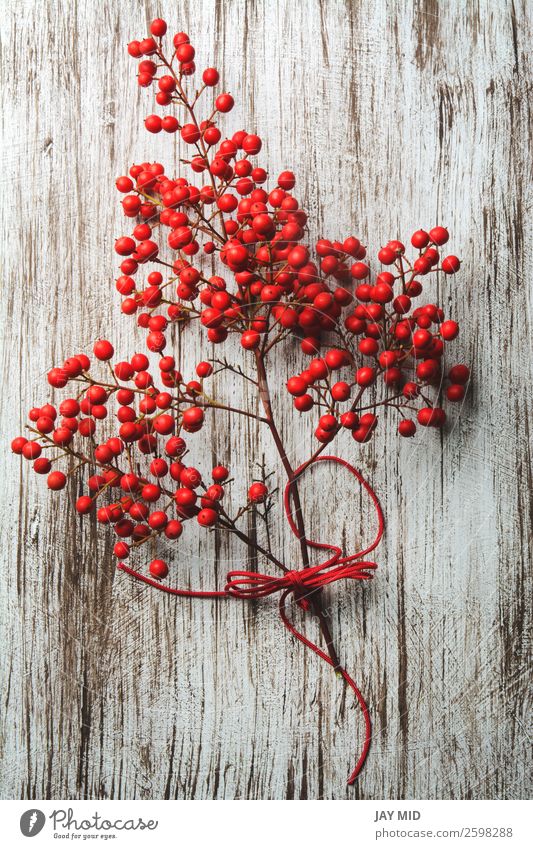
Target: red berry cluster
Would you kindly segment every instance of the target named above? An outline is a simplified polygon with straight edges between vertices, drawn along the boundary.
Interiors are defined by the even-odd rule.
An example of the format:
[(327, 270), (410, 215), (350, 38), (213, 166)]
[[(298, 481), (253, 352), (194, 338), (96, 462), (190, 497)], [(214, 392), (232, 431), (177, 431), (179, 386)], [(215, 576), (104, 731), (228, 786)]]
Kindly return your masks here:
[[(224, 507), (229, 470), (217, 465), (206, 482), (199, 470), (185, 463), (189, 435), (202, 429), (206, 409), (253, 417), (270, 429), (295, 496), (297, 481), (271, 407), (267, 372), (278, 346), (296, 341), (306, 359), (299, 374), (287, 376), (286, 388), (300, 414), (316, 410), (315, 435), (319, 443), (307, 465), (345, 428), (357, 442), (366, 443), (376, 430), (380, 409), (389, 408), (399, 417), (398, 432), (411, 438), (418, 425), (440, 427), (446, 421), (442, 401), (461, 402), (470, 373), (466, 365), (443, 366), (445, 346), (458, 335), (458, 325), (435, 303), (412, 307), (423, 291), (423, 280), (433, 273), (455, 274), (461, 264), (455, 255), (442, 255), (449, 233), (442, 227), (416, 231), (410, 239), (415, 255), (409, 260), (404, 244), (394, 239), (378, 251), (379, 270), (371, 271), (365, 247), (352, 235), (342, 241), (318, 240), (313, 253), (305, 243), (307, 216), (294, 193), (295, 176), (284, 170), (268, 190), (266, 170), (252, 161), (263, 147), (257, 134), (240, 129), (223, 138), (219, 119), (235, 105), (230, 93), (208, 94), (219, 82), (218, 70), (206, 67), (196, 88), (189, 83), (195, 72), (195, 50), (185, 32), (175, 34), (169, 54), (162, 47), (168, 24), (158, 18), (151, 23), (148, 37), (128, 44), (129, 55), (138, 60), (137, 77), (140, 87), (156, 87), (155, 103), (168, 111), (164, 116), (149, 114), (144, 123), (150, 133), (179, 133), (188, 153), (181, 161), (189, 167), (189, 176), (169, 177), (159, 161), (136, 164), (116, 180), (125, 217), (132, 220), (133, 229), (116, 240), (115, 251), (122, 258), (116, 287), (122, 297), (122, 313), (136, 316), (138, 325), (147, 331), (146, 348), (159, 358), (157, 378), (143, 352), (110, 367), (114, 347), (104, 339), (94, 345), (94, 356), (108, 367), (107, 377), (92, 376), (88, 357), (76, 354), (48, 373), (51, 387), (76, 386), (58, 410), (50, 404), (29, 411), (31, 439), (15, 438), (12, 450), (33, 462), (36, 473), (47, 474), (50, 489), (64, 489), (68, 475), (55, 467), (65, 456), (71, 459), (70, 474), (81, 467), (88, 468), (87, 493), (79, 498), (75, 507), (82, 515), (95, 510), (99, 523), (112, 525), (117, 538), (115, 553), (120, 560), (155, 536), (178, 540), (184, 522), (195, 517), (200, 526), (225, 528), (269, 557), (237, 524), (246, 511), (261, 505), (267, 521), (270, 498), (266, 475), (249, 485), (248, 502), (234, 510)], [(216, 370), (229, 369), (247, 378), (241, 366), (212, 356), (197, 365), (196, 378), (185, 383), (172, 355), (164, 354), (170, 324), (184, 330), (196, 323), (205, 330), (208, 344), (220, 345), (232, 334), (238, 334), (246, 366), (251, 364), (264, 415), (235, 408), (209, 396), (203, 383)], [(111, 414), (115, 421), (115, 433), (98, 442), (97, 428)], [(168, 565), (157, 558), (148, 567), (155, 578), (167, 577)], [(296, 504), (296, 518), (301, 538), (305, 541), (301, 508)], [(217, 260), (218, 274), (205, 270)], [(204, 103), (204, 118), (197, 117), (199, 103)]]
[[(380, 271), (372, 282), (366, 282), (370, 276), (370, 266), (360, 261), (351, 265), (350, 274), (357, 282), (353, 293), (343, 290), (343, 301), (351, 307), (341, 327), (332, 328), (342, 346), (328, 350), (323, 357), (314, 357), (301, 373), (287, 380), (287, 390), (294, 398), (294, 407), (303, 412), (318, 406), (321, 413), (315, 433), (318, 440), (327, 444), (341, 427), (349, 429), (357, 442), (367, 442), (377, 426), (377, 408), (385, 406), (396, 410), (400, 416), (398, 431), (403, 436), (410, 437), (416, 433), (416, 425), (411, 417), (414, 413), (420, 425), (441, 427), (447, 417), (441, 406), (427, 396), (432, 388), (442, 395), (444, 378), (442, 366), (445, 344), (457, 336), (460, 327), (454, 320), (445, 320), (443, 310), (433, 303), (412, 309), (412, 301), (423, 292), (423, 284), (415, 278), (440, 270), (450, 274), (459, 269), (459, 260), (451, 255), (441, 260), (437, 248), (448, 241), (448, 231), (441, 226), (428, 231), (418, 230), (412, 235), (411, 244), (421, 252), (411, 263), (406, 257), (404, 244), (394, 239), (378, 251), (378, 261), (392, 270)], [(314, 311), (320, 316), (327, 314), (338, 292), (324, 278), (306, 287)], [(462, 401), (470, 372), (465, 365), (455, 365), (447, 374), (446, 398), (451, 401)], [(336, 259), (330, 243), (320, 239), (316, 246), (317, 254), (324, 258), (321, 264), (322, 272), (326, 259)], [(361, 399), (366, 389), (377, 384), (372, 398), (363, 405)], [(349, 380), (337, 380), (334, 373), (343, 369), (350, 371)], [(360, 354), (371, 364), (359, 365)], [(342, 410), (342, 403), (347, 403), (348, 409)]]
[[(88, 469), (87, 492), (76, 500), (76, 511), (83, 515), (95, 512), (99, 523), (113, 526), (117, 538), (113, 553), (120, 559), (128, 558), (132, 547), (137, 547), (161, 533), (168, 540), (177, 540), (181, 535), (184, 522), (195, 517), (200, 526), (209, 527), (217, 523), (223, 526), (232, 521), (223, 508), (224, 483), (229, 483), (229, 470), (221, 464), (210, 470), (211, 483), (204, 483), (202, 475), (196, 468), (186, 465), (187, 445), (182, 433), (194, 433), (202, 429), (206, 409), (230, 409), (208, 397), (203, 382), (214, 372), (209, 362), (199, 362), (195, 370), (199, 379), (184, 382), (171, 355), (159, 359), (159, 380), (164, 389), (156, 387), (147, 355), (138, 352), (128, 361), (119, 362), (112, 368), (109, 363), (115, 351), (107, 340), (98, 340), (92, 349), (96, 360), (108, 363), (108, 376), (96, 377), (91, 373), (91, 362), (85, 354), (72, 355), (60, 368), (53, 368), (47, 377), (51, 385), (60, 389), (69, 383), (76, 390), (57, 407), (48, 403), (29, 412), (31, 439), (20, 436), (12, 441), (12, 451), (33, 462), (34, 472), (47, 475), (48, 488), (61, 491), (67, 484), (67, 474), (53, 467), (66, 455), (76, 460), (68, 474), (83, 466)], [(241, 515), (253, 505), (264, 501), (268, 493), (266, 485), (259, 481), (250, 485), (248, 504), (240, 509)], [(100, 442), (96, 435), (109, 415), (114, 419), (116, 434)], [(157, 560), (150, 564), (150, 573), (159, 578), (166, 576), (168, 569)]]

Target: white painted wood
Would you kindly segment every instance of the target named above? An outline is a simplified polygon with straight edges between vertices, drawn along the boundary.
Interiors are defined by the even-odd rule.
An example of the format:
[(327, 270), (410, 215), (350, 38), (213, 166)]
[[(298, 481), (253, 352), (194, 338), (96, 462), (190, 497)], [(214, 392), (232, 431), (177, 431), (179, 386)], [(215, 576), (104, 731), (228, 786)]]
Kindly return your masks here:
[[(531, 383), (529, 262), (532, 244), (527, 91), (531, 84), (531, 6), (520, 2), (374, 2), (238, 0), (164, 3), (9, 0), (3, 11), (4, 144), (2, 178), (4, 285), (2, 453), (3, 647), (2, 796), (17, 798), (523, 798), (528, 794), (527, 677), (530, 573), (527, 568), (531, 467), (528, 419)], [(390, 422), (373, 444), (360, 449), (347, 437), (338, 448), (370, 476), (382, 499), (388, 523), (377, 578), (370, 587), (331, 589), (332, 626), (347, 667), (367, 694), (375, 720), (375, 736), (367, 767), (354, 789), (344, 785), (362, 734), (361, 717), (326, 667), (284, 634), (273, 600), (253, 606), (179, 602), (155, 596), (114, 572), (109, 543), (71, 517), (65, 495), (50, 499), (43, 484), (7, 452), (29, 406), (45, 401), (43, 373), (67, 354), (87, 348), (98, 333), (111, 337), (124, 355), (134, 348), (134, 324), (119, 313), (112, 245), (122, 226), (113, 181), (131, 161), (157, 157), (170, 164), (177, 155), (173, 138), (146, 137), (141, 120), (152, 111), (150, 94), (137, 90), (134, 68), (123, 48), (156, 13), (191, 33), (201, 64), (216, 64), (238, 104), (227, 125), (257, 130), (266, 140), (264, 154), (272, 174), (288, 166), (296, 171), (310, 215), (311, 236), (339, 237), (355, 231), (375, 250), (386, 240), (438, 222), (450, 227), (452, 248), (464, 261), (459, 276), (439, 283), (439, 297), (464, 328), (455, 350), (476, 366), (474, 388), (441, 439), (432, 432), (400, 445)], [(318, 470), (304, 490), (309, 523), (322, 540), (370, 529), (370, 515), (358, 494), (346, 502), (345, 481)], [(246, 560), (246, 552), (222, 542), (219, 552), (191, 532), (183, 542), (180, 575), (205, 588)], [(244, 468), (263, 453), (275, 464), (270, 440), (245, 422), (231, 434), (231, 452)], [(304, 457), (312, 438), (288, 411), (283, 424), (294, 431), (295, 455)], [(226, 445), (227, 433), (213, 433), (214, 452)], [(281, 520), (277, 546), (292, 545)], [(191, 364), (200, 350), (195, 344), (182, 354)], [(291, 371), (291, 359), (277, 376), (281, 387)], [(231, 382), (218, 379), (220, 391), (231, 392)]]

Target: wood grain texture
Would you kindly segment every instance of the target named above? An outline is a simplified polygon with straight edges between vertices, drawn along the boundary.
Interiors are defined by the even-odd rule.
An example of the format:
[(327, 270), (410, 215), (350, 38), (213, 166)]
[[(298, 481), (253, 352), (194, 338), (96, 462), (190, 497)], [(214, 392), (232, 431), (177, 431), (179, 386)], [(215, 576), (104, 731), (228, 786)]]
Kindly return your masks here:
[[(528, 568), (531, 494), (531, 184), (530, 179), (531, 3), (508, 0), (304, 0), (235, 0), (162, 3), (8, 0), (2, 15), (3, 134), (2, 185), (3, 306), (2, 517), (3, 586), (2, 796), (9, 798), (270, 799), (343, 798), (523, 798), (529, 795), (528, 669), (531, 637), (531, 574)], [(226, 126), (256, 130), (266, 139), (265, 154), (271, 173), (293, 166), (310, 215), (311, 234), (338, 237), (355, 231), (375, 250), (386, 240), (438, 222), (450, 227), (452, 249), (464, 259), (460, 276), (435, 284), (441, 300), (463, 326), (456, 354), (475, 364), (475, 384), (442, 438), (431, 432), (399, 445), (391, 422), (374, 444), (360, 448), (346, 439), (341, 452), (370, 476), (382, 500), (388, 523), (376, 580), (369, 587), (333, 589), (328, 596), (333, 628), (347, 666), (368, 696), (376, 726), (368, 767), (354, 788), (344, 785), (363, 731), (360, 714), (324, 665), (285, 635), (273, 601), (255, 605), (179, 602), (155, 596), (114, 571), (109, 544), (68, 512), (66, 496), (50, 499), (43, 484), (6, 451), (28, 408), (45, 400), (43, 373), (69, 353), (86, 349), (100, 332), (113, 339), (120, 355), (135, 349), (133, 323), (120, 315), (114, 286), (113, 240), (122, 228), (113, 180), (130, 162), (156, 157), (171, 165), (178, 155), (174, 138), (148, 137), (140, 123), (152, 109), (150, 96), (136, 88), (134, 69), (123, 48), (157, 13), (191, 34), (199, 52), (199, 65), (216, 64), (238, 104)], [(346, 480), (317, 469), (304, 488), (308, 523), (322, 540), (370, 533), (371, 513), (358, 493), (346, 499)], [(179, 574), (193, 585), (211, 587), (232, 566), (246, 563), (247, 551), (190, 532), (180, 548)], [(222, 422), (211, 433), (214, 459), (230, 446), (231, 459), (245, 470), (263, 456), (277, 470), (270, 440), (248, 422)], [(287, 410), (283, 426), (295, 430), (294, 457), (304, 457), (312, 438)], [(286, 551), (292, 545), (281, 517), (275, 545)], [(241, 389), (231, 381), (218, 379), (218, 391), (237, 398)], [(192, 342), (180, 354), (185, 370), (200, 352)], [(281, 386), (291, 372), (291, 356), (277, 374)]]

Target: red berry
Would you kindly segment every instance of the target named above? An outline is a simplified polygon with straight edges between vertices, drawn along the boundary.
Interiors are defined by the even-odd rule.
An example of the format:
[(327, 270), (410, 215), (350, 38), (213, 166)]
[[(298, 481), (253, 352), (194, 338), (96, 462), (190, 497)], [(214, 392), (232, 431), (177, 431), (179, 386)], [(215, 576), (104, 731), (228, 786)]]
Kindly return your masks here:
[(345, 401), (350, 397), (351, 392), (349, 384), (345, 382), (341, 381), (336, 383), (332, 386), (331, 391), (332, 398), (336, 401), (340, 402)]
[(309, 260), (309, 251), (304, 245), (296, 245), (290, 252), (287, 258), (289, 265), (296, 269), (299, 269), (306, 265)]
[(348, 429), (353, 430), (357, 427), (359, 423), (359, 419), (356, 413), (351, 411), (347, 411), (341, 415), (340, 420), (342, 426)]
[(224, 495), (224, 491), (223, 487), (219, 484), (213, 484), (207, 488), (206, 493), (207, 498), (213, 501), (218, 501), (222, 499)]
[(459, 326), (456, 322), (451, 320), (448, 320), (443, 322), (440, 326), (440, 334), (444, 340), (449, 341), (455, 339), (459, 332)]
[(459, 270), (460, 266), (460, 261), (455, 255), (451, 255), (446, 257), (442, 261), (442, 270), (447, 274), (454, 274)]
[(195, 50), (193, 46), (188, 43), (182, 43), (176, 50), (176, 57), (180, 63), (188, 63), (192, 62), (195, 56)]
[(467, 383), (469, 379), (470, 375), (470, 371), (466, 365), (458, 364), (453, 366), (450, 370), (448, 374), (449, 379), (453, 383), (462, 385)]
[(412, 234), (411, 243), (415, 248), (419, 249), (423, 249), (429, 244), (430, 238), (429, 234), (423, 230), (419, 230)]
[(151, 35), (161, 38), (166, 34), (167, 30), (167, 25), (165, 21), (161, 18), (157, 18), (152, 21), (150, 25), (150, 29)]
[(183, 126), (181, 130), (181, 136), (184, 141), (189, 144), (195, 143), (200, 137), (200, 132), (195, 124), (189, 123)]
[(356, 257), (361, 247), (360, 241), (356, 237), (350, 236), (344, 241), (342, 246), (344, 251), (348, 254), (352, 256)]
[(180, 481), (183, 485), (192, 489), (197, 488), (201, 484), (202, 478), (200, 472), (196, 468), (192, 467), (187, 467), (181, 470), (180, 477)]
[(179, 123), (175, 117), (171, 115), (166, 115), (162, 120), (162, 128), (165, 132), (170, 133), (175, 133), (179, 128)]
[(143, 353), (139, 353), (134, 355), (131, 359), (131, 364), (135, 371), (139, 373), (145, 371), (149, 366), (149, 361), (147, 357)]
[(409, 296), (403, 294), (396, 297), (393, 302), (393, 307), (396, 313), (402, 315), (408, 313), (411, 308), (411, 300)]
[(155, 458), (150, 465), (150, 472), (156, 477), (164, 477), (168, 472), (168, 464), (164, 459), (160, 458)]
[(402, 436), (407, 437), (412, 437), (416, 432), (416, 426), (413, 421), (408, 419), (404, 419), (399, 423), (398, 427), (398, 431)]
[(402, 373), (400, 369), (395, 367), (387, 368), (383, 374), (383, 378), (386, 385), (390, 385), (393, 386), (402, 383)]
[(310, 410), (314, 405), (314, 398), (308, 393), (301, 395), (294, 398), (294, 407), (300, 412), (305, 412)]
[(140, 485), (139, 478), (134, 474), (130, 473), (128, 474), (124, 474), (120, 479), (120, 486), (122, 490), (129, 493), (133, 493), (138, 491)]
[(425, 348), (431, 343), (432, 339), (432, 335), (428, 330), (424, 329), (416, 330), (413, 336), (413, 343), (416, 348)]
[(167, 577), (169, 571), (166, 562), (160, 559), (154, 559), (149, 566), (149, 571), (152, 576), (157, 579), (161, 580)]
[(458, 384), (452, 384), (446, 389), (447, 398), (452, 402), (459, 402), (464, 398), (465, 394), (465, 389), (464, 385)]
[(61, 446), (65, 446), (69, 444), (72, 440), (73, 436), (73, 432), (69, 428), (65, 427), (61, 427), (56, 429), (53, 434), (53, 439), (55, 444)]
[(295, 376), (290, 378), (287, 382), (286, 386), (289, 393), (294, 396), (301, 396), (306, 393), (308, 388), (308, 384), (303, 378), (298, 376)]
[(39, 474), (47, 474), (51, 469), (52, 464), (49, 459), (44, 457), (40, 457), (35, 460), (33, 466), (34, 471)]
[(174, 498), (177, 504), (181, 507), (191, 507), (196, 503), (197, 499), (197, 495), (191, 488), (187, 487), (182, 487), (175, 491)]
[(191, 407), (183, 412), (182, 420), (183, 428), (189, 432), (194, 432), (200, 429), (204, 420), (204, 411), (199, 407)]
[(186, 444), (184, 440), (180, 437), (171, 437), (167, 442), (165, 448), (167, 455), (171, 457), (175, 457), (180, 456), (185, 452), (186, 448)]
[(34, 460), (39, 457), (42, 452), (42, 448), (40, 444), (36, 441), (26, 441), (22, 448), (22, 456), (26, 459), (30, 460)]
[(140, 58), (142, 55), (140, 48), (140, 41), (136, 40), (129, 43), (127, 47), (128, 53), (131, 57), (136, 58)]
[(200, 362), (196, 367), (196, 372), (199, 377), (204, 378), (210, 376), (213, 372), (213, 367), (211, 363), (207, 362)]
[(60, 471), (54, 471), (49, 474), (47, 480), (47, 484), (50, 489), (55, 491), (63, 489), (65, 487), (67, 480), (66, 475)]
[(359, 351), (364, 355), (369, 356), (375, 356), (379, 349), (379, 346), (376, 340), (372, 338), (363, 338), (358, 344)]
[(142, 487), (141, 493), (143, 500), (149, 503), (154, 502), (158, 500), (161, 494), (161, 490), (159, 486), (155, 484), (147, 484)]
[[(126, 381), (130, 380), (134, 374), (134, 370), (130, 363), (126, 362), (121, 362), (116, 364), (114, 368), (114, 372), (116, 376), (119, 380)], [(67, 415), (64, 412), (63, 415)]]
[(260, 482), (256, 482), (251, 485), (248, 491), (248, 497), (251, 502), (256, 503), (260, 503), (264, 501), (268, 493), (268, 489), (264, 484)]
[(123, 541), (119, 541), (114, 545), (113, 552), (116, 557), (120, 559), (128, 558), (130, 551), (130, 547), (127, 543)]
[(221, 482), (227, 479), (229, 475), (229, 470), (225, 467), (220, 465), (212, 468), (212, 477), (215, 482)]
[(125, 176), (120, 176), (122, 177), (117, 178), (115, 185), (118, 190), (123, 193), (127, 193), (133, 189), (133, 181), (129, 177)]
[(247, 330), (242, 334), (241, 339), (241, 345), (244, 349), (249, 350), (253, 350), (257, 349), (260, 343), (260, 334), (255, 330)]
[(384, 368), (390, 368), (394, 366), (397, 361), (397, 354), (395, 351), (388, 350), (381, 352), (378, 359), (380, 364)]
[[(422, 275), (427, 274), (431, 269), (431, 263), (423, 256), (419, 256), (415, 261), (413, 265), (413, 269), (415, 273)], [(408, 295), (414, 295), (411, 286), (408, 291)]]
[(76, 511), (81, 514), (88, 514), (92, 510), (93, 506), (93, 501), (91, 497), (87, 496), (82, 496), (76, 500)]
[(177, 520), (170, 520), (167, 524), (164, 532), (166, 537), (171, 540), (178, 539), (182, 532), (183, 528), (182, 524)]
[(364, 413), (360, 418), (360, 425), (369, 428), (373, 429), (376, 427), (378, 419), (376, 415), (372, 413)]
[(320, 380), (326, 377), (329, 373), (329, 369), (325, 359), (320, 358), (316, 358), (311, 361), (309, 365), (309, 371), (314, 379)]
[(369, 273), (369, 269), (367, 265), (361, 262), (355, 262), (351, 267), (351, 275), (353, 278), (361, 280), (367, 277)]
[(205, 508), (200, 510), (197, 516), (197, 520), (200, 525), (206, 527), (211, 526), (215, 524), (218, 518), (218, 514), (216, 510), (209, 508)]
[(363, 367), (358, 369), (356, 373), (356, 382), (361, 386), (370, 386), (375, 380), (375, 369), (368, 367)]
[(391, 250), (398, 256), (405, 252), (405, 247), (402, 242), (396, 240), (392, 240), (387, 244), (387, 248)]
[(425, 381), (431, 380), (434, 377), (439, 373), (439, 363), (433, 359), (426, 359), (418, 364), (416, 370), (416, 374), (419, 379)]
[(20, 436), (12, 440), (11, 444), (11, 448), (12, 452), (21, 456), (24, 445), (29, 441), (24, 437)]
[(439, 255), (438, 251), (434, 248), (430, 247), (424, 252), (423, 256), (425, 260), (429, 262), (432, 267), (438, 263)]
[(62, 388), (67, 385), (68, 380), (68, 376), (67, 372), (63, 369), (59, 368), (52, 368), (48, 373), (47, 378), (48, 382), (52, 387), (57, 388)]
[(372, 431), (366, 427), (360, 426), (352, 431), (352, 436), (357, 442), (362, 443), (368, 442), (371, 438), (372, 434)]
[(384, 304), (388, 303), (393, 300), (394, 296), (393, 290), (391, 286), (385, 283), (379, 283), (371, 288), (371, 298), (375, 301), (380, 304)]
[(157, 47), (156, 43), (152, 37), (141, 40), (140, 45), (139, 45), (141, 53), (144, 55), (152, 55), (157, 51)]
[(419, 388), (417, 384), (413, 382), (408, 382), (404, 384), (403, 391), (403, 395), (408, 399), (413, 399), (418, 397), (419, 392)]
[(155, 417), (153, 420), (153, 424), (154, 430), (158, 433), (162, 435), (168, 435), (172, 433), (174, 429), (175, 424), (174, 417), (168, 413), (164, 413)]
[(158, 530), (163, 528), (167, 525), (168, 519), (167, 514), (163, 511), (155, 511), (151, 513), (148, 519), (148, 525), (154, 530)]
[(417, 415), (418, 421), (421, 425), (426, 427), (429, 426), (439, 427), (444, 423), (446, 416), (444, 410), (437, 408), (426, 407), (419, 410)]
[(104, 361), (108, 360), (112, 357), (114, 353), (114, 349), (110, 342), (106, 340), (99, 340), (94, 344), (93, 351), (94, 355), (100, 360)]
[(346, 352), (342, 350), (338, 349), (332, 349), (327, 352), (325, 356), (325, 360), (327, 365), (330, 369), (334, 370), (338, 369), (347, 364), (348, 360)]
[(319, 422), (319, 428), (325, 431), (332, 431), (336, 429), (337, 425), (337, 421), (335, 417), (331, 414), (325, 414), (320, 417)]
[(248, 155), (255, 155), (261, 151), (262, 143), (260, 137), (254, 134), (250, 134), (245, 136), (242, 143), (242, 147)]
[(219, 72), (214, 68), (208, 68), (203, 71), (202, 79), (205, 85), (210, 87), (214, 86), (218, 83), (219, 79)]
[(394, 263), (396, 259), (396, 253), (392, 249), (388, 247), (383, 247), (378, 253), (378, 258), (381, 263), (386, 265), (390, 265)]
[(440, 246), (446, 243), (449, 238), (449, 234), (446, 228), (438, 226), (433, 228), (429, 231), (429, 235), (432, 242)]
[(162, 128), (162, 120), (160, 116), (153, 114), (145, 119), (144, 123), (145, 127), (149, 132), (154, 133), (159, 133)]
[(54, 422), (52, 418), (48, 416), (44, 415), (40, 415), (36, 422), (36, 429), (41, 433), (50, 433), (54, 428)]
[(311, 336), (306, 336), (301, 342), (301, 349), (303, 353), (311, 356), (316, 355), (319, 351), (321, 346), (320, 344), (320, 340), (315, 337)]
[(294, 187), (296, 182), (294, 173), (290, 171), (283, 171), (278, 178), (278, 186), (286, 191), (290, 191)]
[(183, 32), (178, 32), (180, 33), (175, 34), (173, 38), (173, 44), (176, 49), (182, 44), (186, 44), (190, 43), (190, 39), (187, 33)]
[(234, 99), (230, 94), (226, 93), (222, 93), (216, 98), (215, 103), (216, 109), (221, 112), (224, 113), (230, 112), (234, 105)]
[(158, 86), (160, 91), (170, 94), (176, 89), (176, 80), (168, 74), (163, 75), (165, 76), (159, 78)]

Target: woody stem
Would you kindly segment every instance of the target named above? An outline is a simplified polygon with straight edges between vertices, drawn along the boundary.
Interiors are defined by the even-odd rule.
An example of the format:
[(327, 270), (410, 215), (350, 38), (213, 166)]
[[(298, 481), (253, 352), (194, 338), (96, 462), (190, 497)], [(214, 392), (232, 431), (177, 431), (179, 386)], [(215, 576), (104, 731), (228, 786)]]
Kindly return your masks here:
[[(256, 349), (255, 353), (259, 392), (267, 423), (288, 478), (294, 509), (293, 517), (298, 531), (298, 535), (304, 568), (308, 568), (310, 564), (303, 515), (297, 482), (297, 477), (288, 457), (274, 419), (265, 365), (262, 354)], [(341, 666), (325, 614), (322, 610), (320, 601), (322, 590), (320, 589), (313, 592), (308, 598), (311, 608), (319, 620), (320, 628), (326, 644), (335, 671), (339, 670)]]

